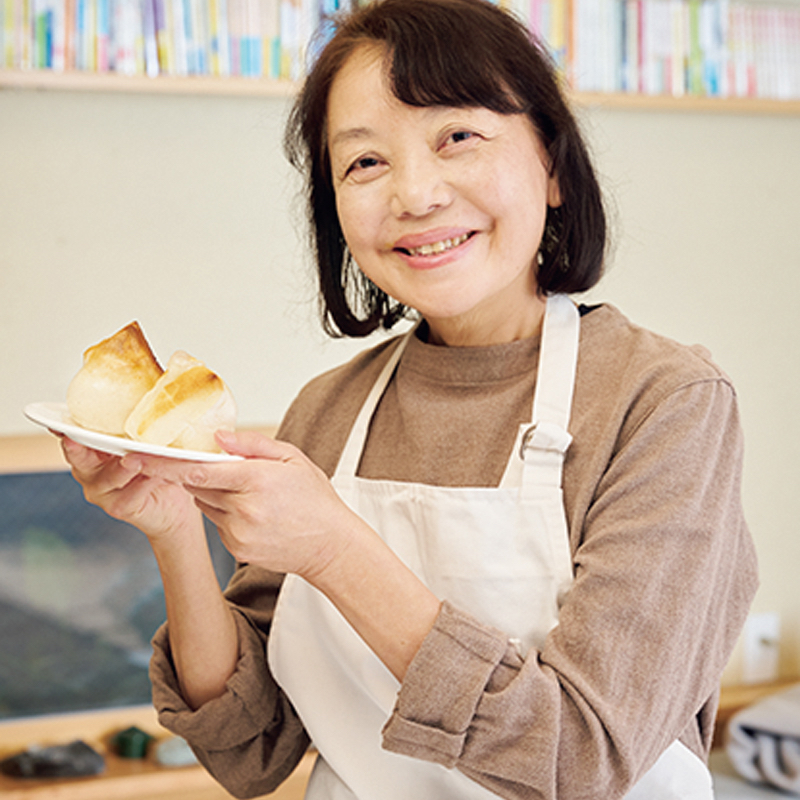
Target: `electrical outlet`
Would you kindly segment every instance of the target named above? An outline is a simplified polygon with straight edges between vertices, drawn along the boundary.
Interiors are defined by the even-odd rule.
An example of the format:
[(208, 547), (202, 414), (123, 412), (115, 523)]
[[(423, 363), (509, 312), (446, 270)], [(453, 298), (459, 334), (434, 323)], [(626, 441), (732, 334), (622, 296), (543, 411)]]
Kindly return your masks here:
[(744, 683), (760, 683), (772, 681), (777, 678), (780, 646), (780, 628), (779, 615), (774, 612), (750, 614), (745, 625), (744, 634), (743, 671), (742, 677)]

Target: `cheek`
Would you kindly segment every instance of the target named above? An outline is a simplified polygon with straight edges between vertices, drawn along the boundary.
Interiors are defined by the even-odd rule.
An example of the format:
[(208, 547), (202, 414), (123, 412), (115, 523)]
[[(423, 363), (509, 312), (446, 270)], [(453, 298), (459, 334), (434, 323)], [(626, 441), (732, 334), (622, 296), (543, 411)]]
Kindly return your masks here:
[(353, 256), (357, 258), (357, 254), (370, 240), (376, 223), (374, 204), (370, 204), (361, 196), (354, 196), (350, 193), (346, 192), (337, 196), (337, 211), (341, 228), (346, 242)]

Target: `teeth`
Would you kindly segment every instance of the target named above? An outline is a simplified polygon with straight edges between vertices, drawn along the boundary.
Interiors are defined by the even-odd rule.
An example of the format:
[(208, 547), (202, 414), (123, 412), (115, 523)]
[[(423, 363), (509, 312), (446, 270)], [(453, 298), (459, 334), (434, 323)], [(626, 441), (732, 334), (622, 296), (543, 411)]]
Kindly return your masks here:
[(420, 247), (408, 249), (409, 254), (413, 256), (428, 256), (442, 253), (459, 245), (464, 242), (469, 238), (469, 234), (464, 234), (458, 237), (420, 246)]

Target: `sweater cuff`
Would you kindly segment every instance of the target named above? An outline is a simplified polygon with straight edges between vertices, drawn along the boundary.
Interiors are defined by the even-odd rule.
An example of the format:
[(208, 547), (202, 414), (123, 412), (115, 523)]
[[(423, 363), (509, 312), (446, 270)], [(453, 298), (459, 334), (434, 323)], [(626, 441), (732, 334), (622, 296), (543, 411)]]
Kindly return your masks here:
[(153, 688), (153, 701), (161, 726), (189, 741), (195, 746), (211, 751), (223, 750), (240, 745), (269, 729), (272, 718), (277, 688), (264, 666), (266, 655), (264, 642), (243, 615), (233, 608), (239, 643), (239, 659), (235, 671), (228, 680), (224, 694), (207, 702), (194, 711), (188, 706), (181, 693), (172, 657), (166, 623), (157, 631), (152, 641), (153, 653), (150, 665), (150, 677)]
[(408, 669), (392, 715), (383, 730), (383, 747), (389, 751), (437, 763), (452, 769), (461, 755), (469, 726), (494, 672), (508, 651), (509, 643), (507, 635), (476, 620), (444, 601), (434, 625)]

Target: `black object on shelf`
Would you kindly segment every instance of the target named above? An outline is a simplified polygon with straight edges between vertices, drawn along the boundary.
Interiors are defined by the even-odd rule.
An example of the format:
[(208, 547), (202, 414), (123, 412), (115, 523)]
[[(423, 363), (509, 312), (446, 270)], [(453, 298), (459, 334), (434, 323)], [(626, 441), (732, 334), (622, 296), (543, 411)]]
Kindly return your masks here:
[(70, 743), (42, 748), (31, 748), (0, 761), (0, 772), (11, 777), (32, 779), (39, 778), (59, 778), (89, 776), (102, 773), (105, 768), (105, 761), (102, 755), (80, 739)]

